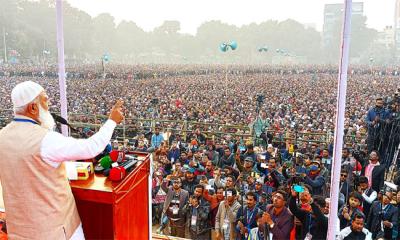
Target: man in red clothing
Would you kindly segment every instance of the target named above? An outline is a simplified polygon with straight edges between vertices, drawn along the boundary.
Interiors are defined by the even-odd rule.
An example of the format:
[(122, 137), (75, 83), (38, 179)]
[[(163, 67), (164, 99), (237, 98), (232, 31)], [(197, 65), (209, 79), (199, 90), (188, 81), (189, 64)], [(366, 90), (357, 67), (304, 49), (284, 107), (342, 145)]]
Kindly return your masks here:
[[(210, 203), (211, 223), (212, 228), (214, 229), (215, 225), (215, 218), (218, 211), (218, 209), (220, 202), (224, 200), (224, 189), (223, 187), (219, 187), (217, 190), (216, 194), (211, 195), (210, 196), (209, 191), (206, 186), (205, 189), (205, 191), (203, 193), (203, 198)], [(213, 229), (211, 232), (212, 239), (214, 239), (213, 236), (215, 236), (215, 232)]]

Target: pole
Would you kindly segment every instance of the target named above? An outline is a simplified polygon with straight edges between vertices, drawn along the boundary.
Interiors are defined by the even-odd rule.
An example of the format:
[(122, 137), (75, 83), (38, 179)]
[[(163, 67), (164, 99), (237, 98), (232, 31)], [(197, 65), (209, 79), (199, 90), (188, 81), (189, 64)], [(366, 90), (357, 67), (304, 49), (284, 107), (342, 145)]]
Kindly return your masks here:
[(7, 53), (6, 38), (6, 31), (4, 26), (3, 29), (3, 38), (4, 54), (4, 63), (7, 63), (8, 62), (7, 57)]
[(226, 62), (225, 73), (225, 89), (226, 99), (228, 96), (228, 65)]
[(336, 227), (338, 223), (337, 219), (338, 207), (339, 186), (340, 182), (340, 176), (344, 128), (344, 123), (345, 107), (347, 83), (347, 77), (349, 53), (350, 41), (351, 18), (352, 12), (352, 0), (345, 0), (344, 7), (345, 5), (344, 21), (342, 31), (342, 39), (340, 61), (338, 87), (337, 107), (336, 120), (336, 126), (334, 136), (334, 146), (333, 165), (331, 173), (331, 181), (330, 206), (327, 240), (334, 240), (336, 236)]
[[(58, 69), (60, 93), (61, 112), (61, 116), (65, 119), (67, 119), (67, 107), (66, 88), (65, 73), (64, 50), (63, 24), (62, 1), (63, 0), (56, 0), (56, 7), (57, 29), (57, 36), (58, 58)], [(68, 127), (64, 125), (60, 125), (62, 126), (62, 133), (64, 136), (68, 136)]]

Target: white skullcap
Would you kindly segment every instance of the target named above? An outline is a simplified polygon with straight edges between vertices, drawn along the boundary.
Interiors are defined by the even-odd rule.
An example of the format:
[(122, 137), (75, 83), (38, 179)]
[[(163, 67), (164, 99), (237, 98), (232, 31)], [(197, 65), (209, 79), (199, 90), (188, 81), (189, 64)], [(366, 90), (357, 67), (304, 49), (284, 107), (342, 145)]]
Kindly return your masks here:
[(13, 89), (11, 93), (11, 97), (14, 107), (19, 107), (24, 106), (29, 103), (33, 101), (44, 89), (43, 87), (36, 83), (31, 81), (26, 81), (16, 85)]

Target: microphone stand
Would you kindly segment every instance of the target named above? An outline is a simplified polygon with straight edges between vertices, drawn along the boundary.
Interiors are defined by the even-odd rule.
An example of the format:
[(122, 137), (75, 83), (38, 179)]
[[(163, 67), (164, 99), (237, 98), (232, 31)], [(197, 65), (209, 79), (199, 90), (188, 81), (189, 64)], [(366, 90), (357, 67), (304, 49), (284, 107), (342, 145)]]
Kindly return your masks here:
[(55, 114), (56, 113), (51, 113), (52, 118), (53, 116), (54, 121), (63, 125), (64, 125), (68, 126), (70, 133), (73, 132), (77, 132), (77, 130), (70, 125), (67, 120), (62, 117)]
[(264, 240), (271, 240), (273, 239), (270, 239), (269, 232), (269, 225), (266, 223), (264, 223)]

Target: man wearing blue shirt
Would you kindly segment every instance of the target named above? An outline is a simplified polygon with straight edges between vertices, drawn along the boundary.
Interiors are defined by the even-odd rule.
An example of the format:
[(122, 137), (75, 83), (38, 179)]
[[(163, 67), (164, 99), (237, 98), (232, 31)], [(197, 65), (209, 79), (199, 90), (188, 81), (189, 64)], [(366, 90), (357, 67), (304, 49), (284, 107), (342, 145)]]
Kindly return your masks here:
[(376, 106), (368, 111), (365, 121), (368, 127), (368, 133), (367, 142), (368, 152), (369, 154), (372, 150), (376, 150), (375, 147), (375, 141), (378, 140), (378, 135), (381, 128), (381, 123), (386, 120), (389, 119), (390, 115), (388, 111), (383, 107), (384, 103), (383, 99), (379, 97), (379, 98), (376, 99)]
[(163, 136), (160, 133), (160, 128), (158, 127), (155, 128), (155, 132), (152, 136), (151, 141), (151, 147), (155, 148), (159, 148), (161, 144), (164, 140)]

